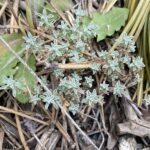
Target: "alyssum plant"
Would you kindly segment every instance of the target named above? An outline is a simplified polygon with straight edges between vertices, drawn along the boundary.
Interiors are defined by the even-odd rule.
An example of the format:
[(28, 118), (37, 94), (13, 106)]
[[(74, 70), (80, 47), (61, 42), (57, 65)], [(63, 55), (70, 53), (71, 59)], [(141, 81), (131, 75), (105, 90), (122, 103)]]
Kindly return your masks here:
[[(29, 32), (25, 38), (24, 36), (25, 44), (25, 48), (32, 52), (38, 62), (45, 64), (45, 68), (46, 67), (53, 70), (53, 74), (57, 81), (57, 85), (55, 89), (50, 88), (50, 94), (43, 90), (41, 86), (37, 84), (32, 92), (30, 90), (30, 102), (36, 104), (37, 102), (42, 100), (45, 104), (46, 109), (51, 105), (57, 109), (59, 104), (63, 104), (64, 99), (68, 104), (68, 110), (75, 114), (80, 110), (82, 106), (87, 105), (92, 107), (96, 104), (103, 105), (106, 95), (113, 94), (120, 97), (125, 93), (128, 88), (133, 86), (140, 81), (139, 71), (143, 69), (144, 65), (141, 57), (135, 55), (136, 46), (133, 37), (124, 34), (121, 39), (119, 39), (117, 48), (111, 51), (107, 50), (95, 50), (93, 46), (91, 41), (96, 35), (98, 28), (97, 24), (90, 24), (87, 26), (82, 25), (82, 17), (85, 15), (83, 10), (77, 9), (75, 13), (75, 19), (72, 26), (70, 28), (67, 23), (63, 21), (58, 25), (54, 26), (55, 22), (52, 21), (53, 15), (46, 15), (46, 10), (43, 11), (43, 14), (39, 14), (40, 24), (43, 28), (49, 28), (51, 32), (52, 41), (47, 44), (43, 44), (43, 42), (40, 37), (34, 36)], [(26, 86), (22, 85), (19, 85), (23, 82), (15, 81), (12, 77), (8, 77), (3, 80), (3, 86), (0, 87), (0, 89), (11, 89), (14, 97), (16, 92), (16, 88), (21, 90)], [(102, 82), (98, 83), (96, 80), (95, 76), (101, 77), (99, 76), (103, 74)], [(51, 81), (41, 76), (47, 86)]]

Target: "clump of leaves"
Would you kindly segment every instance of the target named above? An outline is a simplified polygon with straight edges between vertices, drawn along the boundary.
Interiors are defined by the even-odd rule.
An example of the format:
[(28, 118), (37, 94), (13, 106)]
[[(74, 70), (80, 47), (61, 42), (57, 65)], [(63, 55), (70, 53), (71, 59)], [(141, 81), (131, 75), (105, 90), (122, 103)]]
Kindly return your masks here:
[(32, 50), (32, 51), (35, 55), (42, 47), (42, 42), (37, 36), (33, 36), (29, 31), (27, 34), (28, 35), (23, 37), (23, 38), (25, 41), (25, 49), (28, 50)]
[(57, 109), (58, 109), (58, 105), (60, 102), (60, 97), (56, 95), (57, 94), (53, 91), (54, 92), (51, 91), (49, 92), (44, 92), (41, 96), (41, 97), (43, 100), (44, 103), (45, 101), (45, 107), (47, 110), (50, 104), (51, 104)]
[(97, 95), (97, 93), (95, 89), (91, 92), (88, 90), (86, 92), (86, 98), (82, 100), (84, 101), (83, 102), (89, 105), (89, 106), (93, 106), (94, 104), (101, 103), (99, 104), (103, 103), (103, 96), (101, 95)]
[[(121, 97), (126, 89), (130, 86), (132, 82), (137, 83), (138, 81), (139, 72), (144, 66), (143, 61), (141, 57), (135, 55), (136, 46), (133, 37), (123, 34), (122, 38), (119, 39), (117, 48), (111, 51), (107, 50), (102, 50), (100, 49), (96, 50), (92, 46), (91, 39), (95, 38), (98, 34), (98, 40), (102, 39), (107, 35), (112, 35), (114, 31), (119, 29), (121, 26), (116, 24), (114, 25), (113, 19), (115, 14), (121, 11), (121, 8), (115, 10), (115, 8), (109, 13), (104, 15), (95, 13), (93, 20), (85, 22), (84, 17), (85, 13), (80, 7), (75, 10), (73, 26), (72, 24), (71, 28), (65, 21), (61, 21), (59, 25), (55, 25), (55, 30), (51, 31), (51, 41), (45, 45), (40, 38), (29, 33), (24, 37), (25, 43), (25, 48), (33, 53), (36, 60), (42, 62), (52, 70), (56, 80), (57, 80), (57, 85), (51, 89), (50, 85), (50, 92), (45, 92), (38, 84), (38, 87), (34, 81), (34, 86), (35, 88), (30, 91), (30, 102), (36, 103), (41, 100), (45, 103), (45, 107), (48, 109), (49, 106), (52, 105), (57, 109), (59, 105), (66, 101), (69, 105), (68, 110), (75, 114), (80, 110), (82, 106), (87, 105), (93, 107), (97, 104), (102, 106), (105, 101), (105, 96), (109, 94), (113, 94), (117, 96)], [(41, 26), (52, 28), (54, 24), (52, 15), (47, 16), (44, 9), (42, 14), (38, 14)], [(103, 33), (103, 27), (99, 23), (94, 20), (97, 15), (102, 18), (108, 18), (103, 20), (106, 26), (108, 33)], [(58, 64), (66, 66), (67, 64), (76, 66), (81, 65), (83, 66), (82, 69), (77, 67), (77, 68), (74, 67), (69, 70), (62, 69)], [(104, 74), (104, 80), (100, 83), (98, 83), (100, 74)], [(123, 20), (121, 17), (121, 24), (122, 26), (127, 17), (125, 16)], [(5, 89), (9, 87), (5, 84), (0, 89)], [(49, 85), (48, 80), (44, 78), (44, 82)], [(127, 12), (127, 10), (123, 10), (123, 14)], [(102, 31), (103, 35), (99, 35)], [(111, 22), (107, 22), (108, 19)], [(79, 70), (74, 70), (73, 68), (77, 69)], [(96, 88), (97, 85), (100, 88)]]
[(21, 90), (25, 90), (23, 89), (25, 88), (23, 82), (22, 84), (21, 80), (19, 81), (18, 79), (18, 81), (12, 78), (14, 77), (11, 76), (9, 77), (4, 77), (2, 81), (2, 84), (0, 88), (2, 91), (2, 89), (5, 90), (11, 89), (12, 90), (12, 94), (15, 98), (16, 97), (17, 89)]

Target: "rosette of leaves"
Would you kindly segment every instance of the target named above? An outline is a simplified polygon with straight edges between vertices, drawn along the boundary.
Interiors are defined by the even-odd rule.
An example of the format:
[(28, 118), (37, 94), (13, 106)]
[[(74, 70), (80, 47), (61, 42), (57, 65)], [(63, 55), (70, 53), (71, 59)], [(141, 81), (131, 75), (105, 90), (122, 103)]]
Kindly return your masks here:
[(67, 100), (69, 97), (72, 101), (76, 99), (76, 101), (77, 101), (81, 100), (79, 99), (81, 94), (82, 94), (82, 90), (80, 86), (81, 86), (80, 80), (81, 80), (80, 76), (77, 74), (75, 73), (70, 76), (66, 77), (65, 77), (61, 79), (59, 85), (58, 84), (58, 89), (62, 94), (63, 92), (65, 96), (66, 94)]
[(83, 103), (85, 103), (90, 106), (93, 106), (98, 103), (102, 105), (103, 103), (103, 99), (104, 99), (103, 95), (98, 95), (96, 91), (96, 89), (95, 89), (91, 92), (88, 90), (87, 90), (85, 95), (86, 95), (85, 99), (83, 99)]

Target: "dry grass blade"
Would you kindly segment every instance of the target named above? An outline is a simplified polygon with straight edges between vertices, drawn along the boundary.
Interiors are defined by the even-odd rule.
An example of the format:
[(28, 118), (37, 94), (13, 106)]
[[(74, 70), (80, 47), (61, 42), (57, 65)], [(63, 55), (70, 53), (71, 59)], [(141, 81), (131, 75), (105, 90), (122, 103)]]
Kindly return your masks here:
[[(19, 3), (20, 0), (15, 0), (14, 3), (13, 7), (14, 15), (12, 12), (10, 23), (11, 27), (13, 24), (13, 26), (17, 26), (17, 23), (15, 19), (14, 14), (17, 16), (18, 15)], [(17, 32), (17, 29), (13, 30), (14, 29), (10, 29), (10, 33), (13, 33), (14, 31)]]
[(0, 128), (0, 150), (4, 149), (3, 148), (4, 135), (4, 132), (2, 128)]
[(95, 63), (99, 64), (100, 65), (107, 63), (103, 61), (104, 62), (100, 61), (97, 61), (93, 62), (87, 61), (89, 62), (77, 63), (69, 63), (65, 64), (57, 63), (59, 64), (56, 63), (55, 65), (55, 63), (51, 65), (48, 64), (48, 68), (50, 65), (50, 69), (52, 65), (53, 66), (55, 67), (56, 65), (56, 68), (63, 69), (67, 69), (65, 70), (70, 69), (86, 69), (91, 68), (92, 64)]
[[(138, 15), (138, 17), (135, 21), (131, 31), (130, 31), (129, 35), (134, 35), (136, 32), (138, 28), (140, 23), (141, 23), (142, 19), (146, 13), (148, 10), (149, 12), (150, 6), (150, 1), (145, 1), (145, 2), (142, 7), (142, 11), (141, 9)], [(147, 14), (148, 14), (148, 13), (147, 12)], [(144, 21), (145, 23), (145, 20)]]
[(27, 115), (23, 113), (15, 111), (12, 109), (7, 108), (2, 106), (0, 106), (0, 110), (2, 110), (6, 112), (6, 113), (10, 113), (15, 114), (19, 116), (24, 117), (39, 123), (45, 125), (50, 125), (48, 123), (35, 118)]
[(142, 30), (147, 17), (148, 17), (148, 14), (150, 10), (150, 6), (148, 6), (144, 14), (144, 16), (143, 16), (141, 21), (137, 29), (135, 34), (134, 39), (137, 40)]
[[(0, 118), (4, 120), (16, 128), (17, 127), (15, 123), (11, 120), (5, 116), (1, 114), (0, 113)], [(27, 136), (25, 137), (29, 138), (29, 136), (24, 130), (23, 133)]]
[(110, 10), (114, 5), (117, 1), (118, 0), (109, 0), (104, 11), (104, 13), (107, 13), (109, 10), (110, 12)]
[(8, 0), (6, 0), (2, 7), (0, 11), (0, 19), (3, 14), (8, 5)]

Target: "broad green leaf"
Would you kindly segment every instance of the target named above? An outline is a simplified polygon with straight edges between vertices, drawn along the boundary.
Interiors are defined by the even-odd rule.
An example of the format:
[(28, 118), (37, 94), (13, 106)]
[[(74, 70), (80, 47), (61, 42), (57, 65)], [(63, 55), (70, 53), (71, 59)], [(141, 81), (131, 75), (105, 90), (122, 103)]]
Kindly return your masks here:
[[(19, 102), (24, 103), (28, 102), (29, 100), (30, 92), (32, 92), (35, 86), (36, 79), (35, 78), (24, 66), (22, 63), (19, 63), (18, 66), (19, 69), (17, 71), (15, 75), (15, 79), (19, 80), (21, 79), (23, 83), (23, 86), (25, 87), (24, 89), (26, 90), (22, 91), (24, 90), (17, 90), (16, 97)], [(35, 58), (32, 54), (28, 59), (27, 62), (24, 58), (24, 62), (25, 60), (26, 62), (30, 67), (31, 69), (35, 71), (36, 67), (35, 66), (36, 61), (35, 63)]]
[[(14, 57), (14, 56), (2, 42), (0, 40), (0, 71), (1, 69), (0, 74), (0, 86), (2, 83), (2, 81), (5, 76), (9, 76), (14, 75), (17, 69), (15, 66), (17, 65), (18, 61), (17, 59), (14, 59), (11, 63), (6, 66), (8, 67), (3, 68), (8, 62), (8, 61)], [(20, 34), (7, 34), (3, 36), (3, 37), (11, 47), (12, 48), (14, 49), (16, 53), (19, 53), (22, 49), (22, 42), (23, 44), (22, 35)]]
[(107, 36), (111, 36), (114, 32), (119, 30), (121, 27), (122, 26), (124, 25), (126, 20), (127, 20), (128, 16), (128, 9), (124, 8), (120, 8), (114, 7), (112, 10), (107, 13), (103, 14), (104, 13), (96, 12), (92, 13), (92, 18), (91, 20), (88, 16), (84, 17), (83, 22), (83, 26), (86, 26), (91, 23), (92, 24), (98, 25), (98, 30), (97, 37), (97, 41), (101, 41), (102, 40)]

